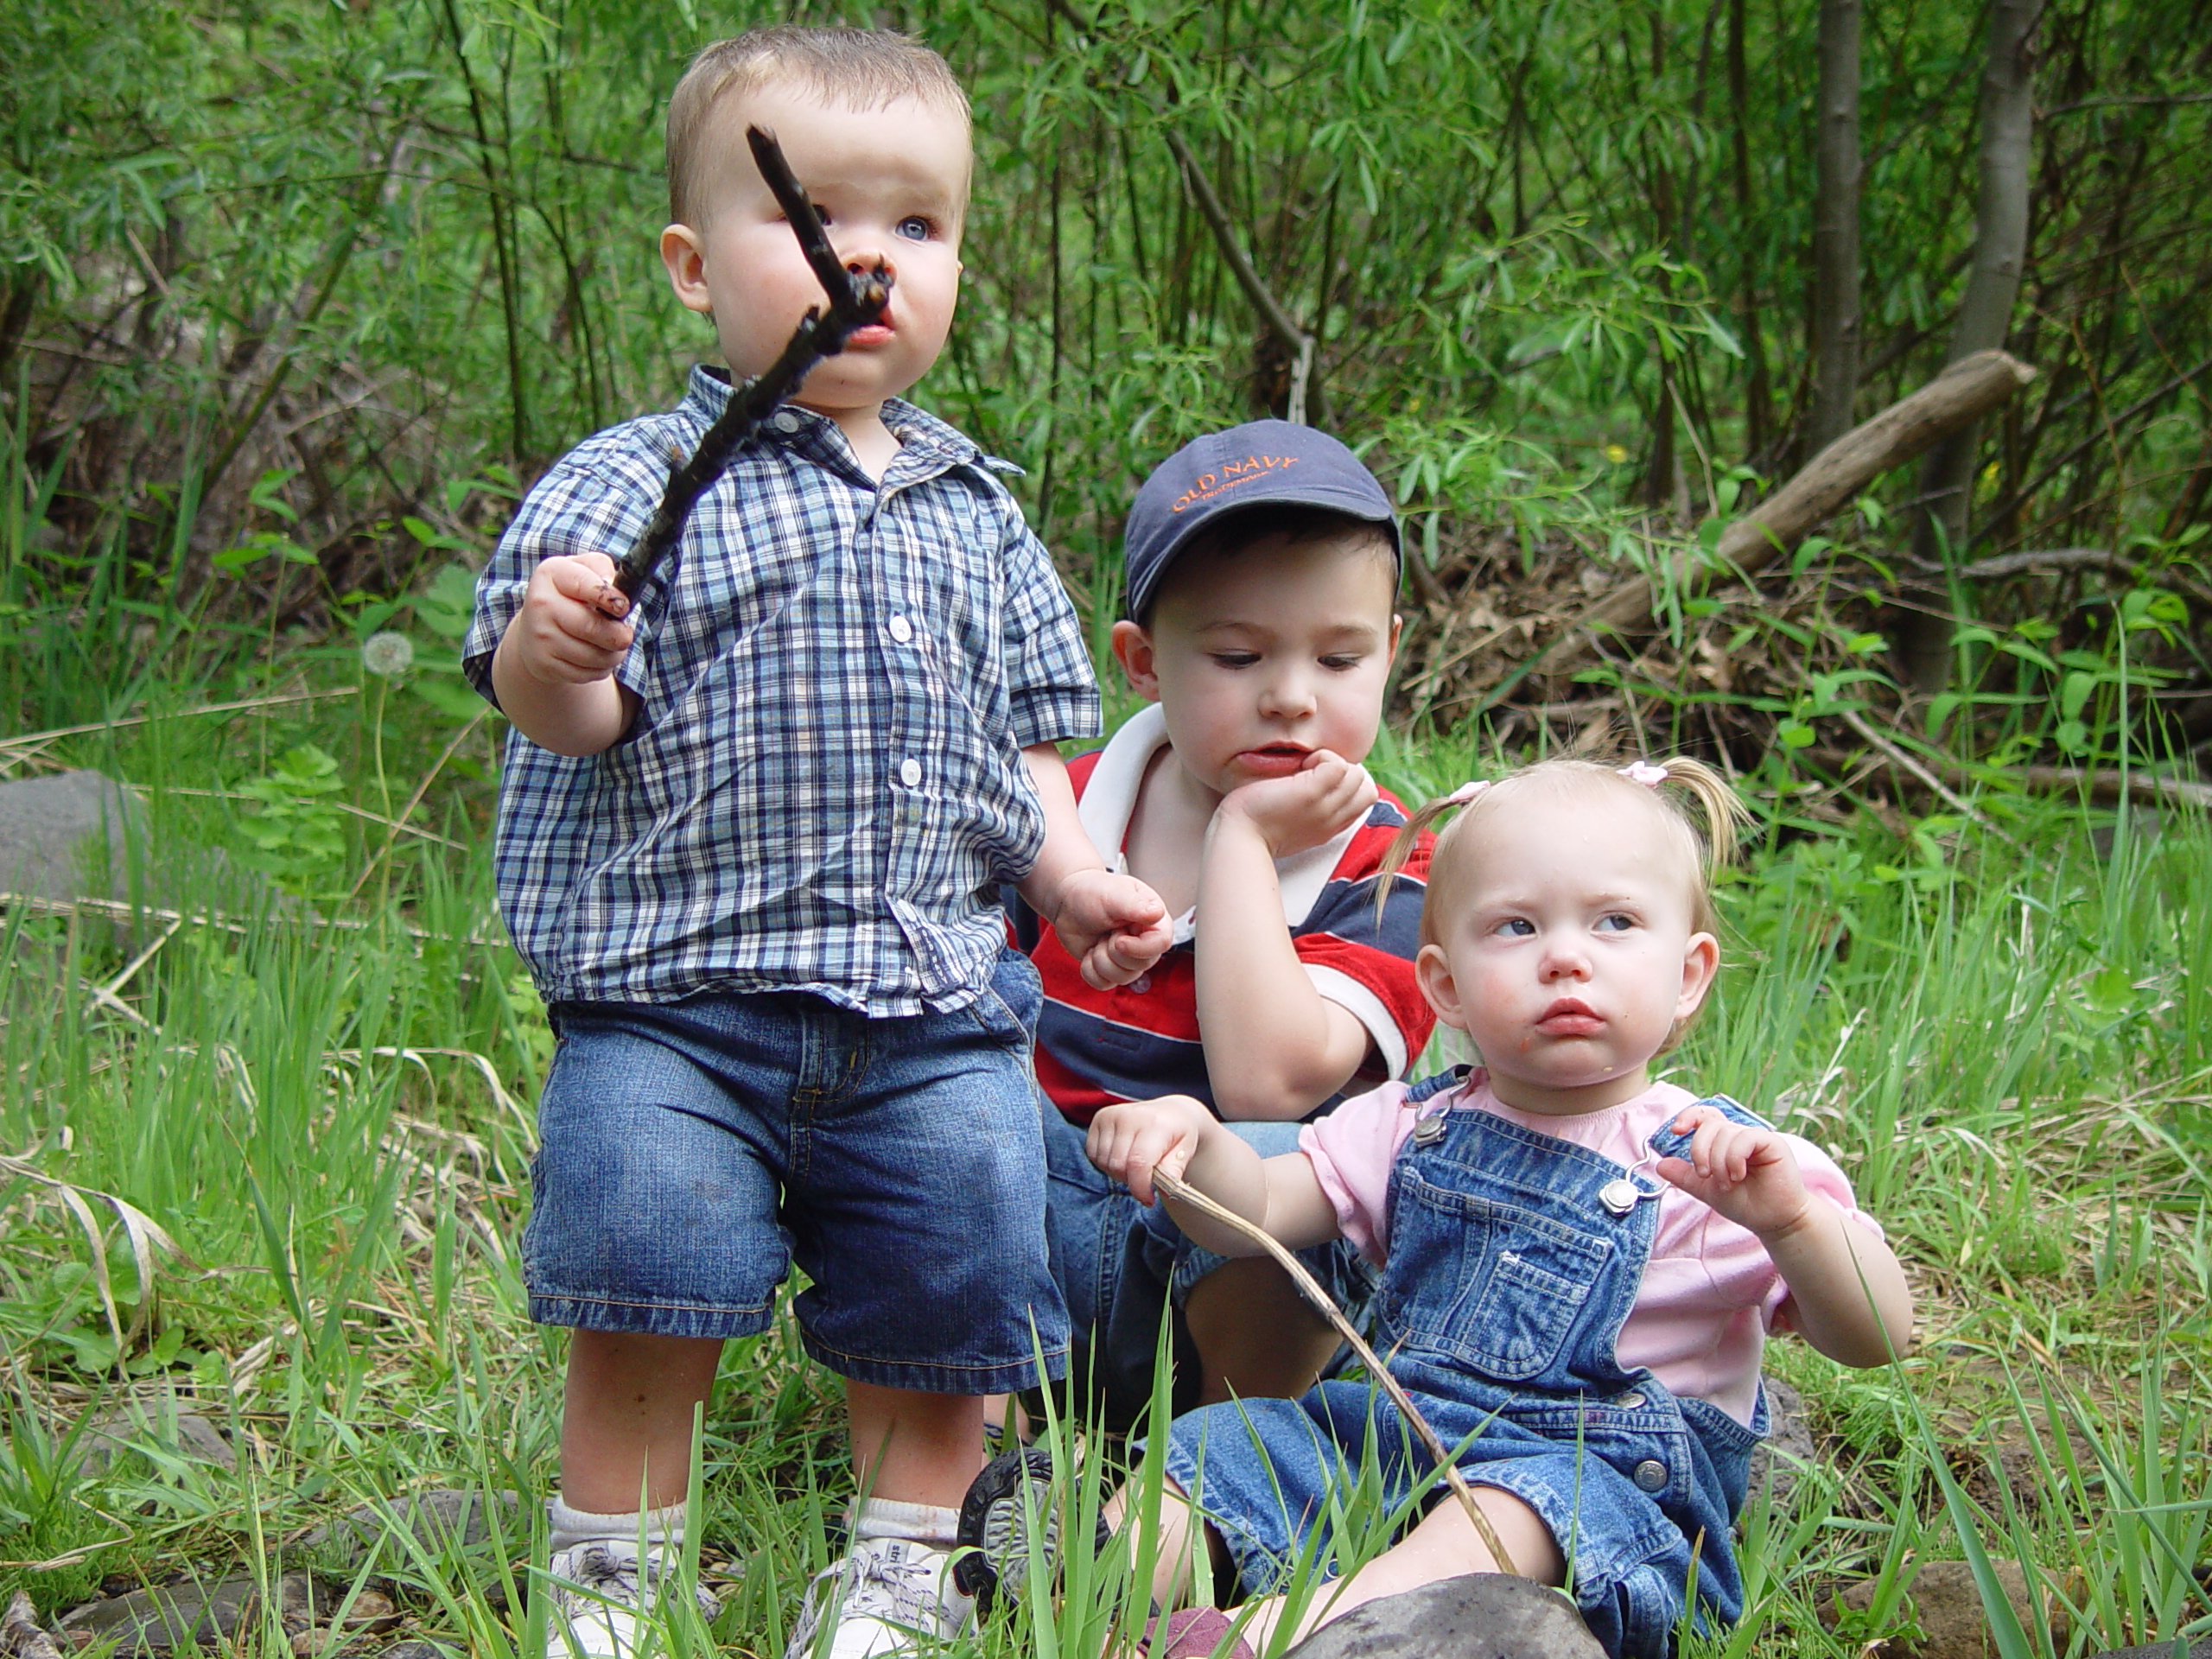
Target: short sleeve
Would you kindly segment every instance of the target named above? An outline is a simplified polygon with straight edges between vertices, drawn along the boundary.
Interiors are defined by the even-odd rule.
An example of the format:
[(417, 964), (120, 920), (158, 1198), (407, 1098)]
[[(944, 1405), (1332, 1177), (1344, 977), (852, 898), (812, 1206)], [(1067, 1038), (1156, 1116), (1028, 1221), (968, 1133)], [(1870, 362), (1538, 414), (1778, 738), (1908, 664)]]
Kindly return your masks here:
[(1100, 704), (1095, 673), (1077, 616), (1047, 550), (1021, 518), (1018, 506), (1001, 490), (1007, 518), (1003, 645), (1013, 739), (1018, 747), (1095, 737), (1100, 729)]
[[(1424, 836), (1402, 869), (1386, 879), (1380, 872), (1381, 854), (1395, 824), (1363, 832), (1294, 938), (1294, 947), (1318, 994), (1345, 1007), (1365, 1027), (1381, 1059), (1383, 1077), (1402, 1077), (1422, 1052), (1434, 1026), (1434, 1012), (1421, 995), (1414, 973), (1431, 840)], [(1378, 912), (1377, 886), (1388, 880), (1387, 893)]]
[[(1298, 1145), (1312, 1164), (1318, 1181), (1336, 1213), (1342, 1235), (1371, 1261), (1381, 1264), (1387, 1255), (1388, 1227), (1387, 1200), (1392, 1167), (1421, 1111), (1408, 1103), (1406, 1085), (1395, 1081), (1346, 1101), (1330, 1114), (1302, 1126)], [(1444, 1109), (1441, 1099), (1426, 1103), (1431, 1109)]]
[[(473, 620), (461, 650), (463, 671), (480, 693), (496, 705), (491, 672), (492, 658), (505, 630), (520, 607), (531, 575), (543, 559), (596, 551), (619, 560), (640, 536), (658, 499), (654, 487), (612, 464), (602, 434), (566, 455), (534, 486), (507, 528), (478, 581)], [(629, 652), (615, 673), (619, 683), (643, 696), (645, 649), (658, 612), (662, 589), (658, 582), (649, 585), (631, 618), (637, 632)]]

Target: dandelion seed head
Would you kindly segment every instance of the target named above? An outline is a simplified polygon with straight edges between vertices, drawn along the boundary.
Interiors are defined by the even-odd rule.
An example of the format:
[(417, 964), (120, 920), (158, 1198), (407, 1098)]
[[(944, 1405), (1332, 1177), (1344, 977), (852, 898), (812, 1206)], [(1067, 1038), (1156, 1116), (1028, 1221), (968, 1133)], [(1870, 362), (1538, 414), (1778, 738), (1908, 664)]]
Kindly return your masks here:
[(386, 678), (395, 677), (405, 672), (412, 664), (414, 655), (413, 643), (404, 633), (385, 630), (372, 635), (361, 648), (364, 670), (370, 674)]

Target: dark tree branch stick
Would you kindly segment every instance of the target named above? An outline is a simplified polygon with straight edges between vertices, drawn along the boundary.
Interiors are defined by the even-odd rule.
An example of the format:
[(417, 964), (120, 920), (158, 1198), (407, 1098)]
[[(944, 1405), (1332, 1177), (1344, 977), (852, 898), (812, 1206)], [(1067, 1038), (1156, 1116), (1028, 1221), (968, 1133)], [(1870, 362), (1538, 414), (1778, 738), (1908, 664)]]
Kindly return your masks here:
[(1288, 417), (1295, 423), (1307, 424), (1307, 403), (1314, 357), (1314, 340), (1294, 322), (1256, 272), (1237, 238), (1224, 206), (1180, 135), (1170, 129), (1165, 137), (1189, 184), (1192, 196), (1212, 232), (1223, 257), (1256, 312), (1293, 357), (1294, 366)]
[(746, 134), (759, 168), (785, 215), (829, 302), (828, 309), (810, 308), (773, 365), (748, 385), (734, 389), (725, 409), (690, 456), (676, 458), (662, 501), (637, 543), (618, 564), (613, 587), (633, 600), (663, 556), (675, 546), (690, 510), (741, 444), (755, 436), (767, 416), (796, 392), (807, 374), (822, 360), (842, 351), (852, 333), (880, 319), (888, 303), (892, 276), (881, 265), (865, 276), (848, 270), (840, 262), (817, 213), (771, 135), (755, 125)]
[(1154, 1185), (1161, 1192), (1228, 1226), (1264, 1249), (1290, 1276), (1300, 1291), (1355, 1351), (1435, 1459), (1440, 1474), (1463, 1506), (1496, 1566), (1507, 1575), (1522, 1576), (1510, 1554), (1477, 1503), (1452, 1455), (1381, 1360), (1293, 1253), (1263, 1230), (1178, 1178), (1156, 1168), (1152, 1173)]

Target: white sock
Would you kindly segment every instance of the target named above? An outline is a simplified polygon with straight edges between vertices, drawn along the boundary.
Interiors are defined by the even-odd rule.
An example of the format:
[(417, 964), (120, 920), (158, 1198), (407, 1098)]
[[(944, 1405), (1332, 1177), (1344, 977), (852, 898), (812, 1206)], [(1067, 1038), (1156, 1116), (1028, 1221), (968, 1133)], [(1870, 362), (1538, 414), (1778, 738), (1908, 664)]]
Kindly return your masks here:
[(549, 1498), (548, 1508), (551, 1551), (555, 1553), (584, 1542), (622, 1541), (636, 1543), (642, 1538), (648, 1544), (681, 1545), (684, 1530), (684, 1505), (679, 1503), (651, 1511), (604, 1514), (572, 1510), (559, 1495)]
[(850, 1530), (855, 1538), (898, 1538), (922, 1543), (938, 1548), (950, 1548), (956, 1542), (959, 1517), (957, 1509), (869, 1497), (857, 1503), (850, 1512)]

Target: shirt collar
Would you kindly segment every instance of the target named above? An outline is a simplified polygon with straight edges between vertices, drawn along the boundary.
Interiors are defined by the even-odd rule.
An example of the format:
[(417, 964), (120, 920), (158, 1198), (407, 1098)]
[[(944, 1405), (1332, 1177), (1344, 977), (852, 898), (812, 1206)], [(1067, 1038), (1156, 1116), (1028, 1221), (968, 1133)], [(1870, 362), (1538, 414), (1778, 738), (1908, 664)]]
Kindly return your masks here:
[[(993, 473), (1018, 475), (1024, 470), (1013, 463), (985, 454), (976, 442), (949, 423), (901, 399), (890, 397), (882, 407), (883, 423), (901, 441), (902, 449), (882, 481), (895, 486), (918, 482), (964, 465), (976, 466)], [(764, 427), (760, 440), (792, 448), (819, 462), (855, 470), (849, 448), (833, 420), (816, 412), (786, 403), (771, 421), (789, 416), (788, 431), (771, 424)], [(704, 425), (711, 425), (726, 407), (734, 390), (727, 370), (701, 363), (691, 371), (682, 407)]]
[[(1169, 743), (1163, 710), (1158, 703), (1149, 703), (1116, 731), (1098, 757), (1078, 804), (1079, 818), (1089, 839), (1111, 869), (1125, 869), (1123, 844), (1144, 778), (1154, 758)], [(1274, 861), (1286, 925), (1295, 931), (1311, 912), (1364, 818), (1356, 820), (1327, 842)], [(1196, 911), (1192, 908), (1174, 919), (1174, 943), (1183, 944), (1195, 937)]]

